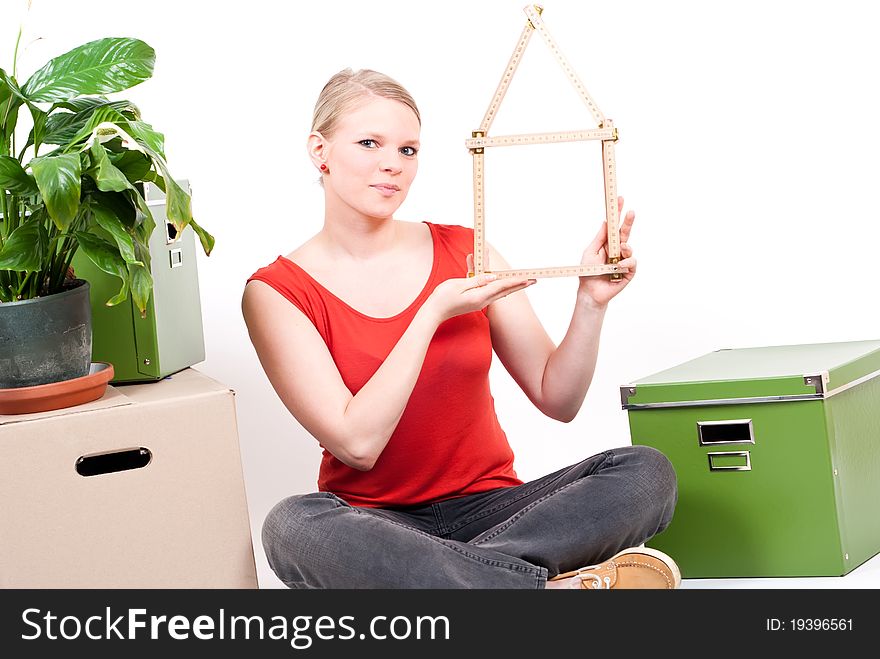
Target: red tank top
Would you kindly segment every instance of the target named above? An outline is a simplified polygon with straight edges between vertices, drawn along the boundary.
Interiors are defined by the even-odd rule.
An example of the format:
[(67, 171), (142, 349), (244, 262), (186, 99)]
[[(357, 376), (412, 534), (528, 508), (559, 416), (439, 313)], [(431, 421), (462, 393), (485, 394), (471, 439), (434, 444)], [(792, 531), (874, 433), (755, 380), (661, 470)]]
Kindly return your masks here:
[[(336, 494), (353, 505), (367, 507), (385, 507), (421, 504), (523, 483), (513, 469), (513, 452), (497, 419), (488, 377), (492, 356), (489, 322), (484, 310), (454, 317), (441, 324), (433, 336), (417, 381), (399, 423), (372, 470), (364, 472), (347, 466), (324, 449), (318, 480), (318, 489)], [(358, 312), (321, 285), (299, 266), (282, 256), (249, 277), (267, 283), (297, 307), (311, 320), (325, 341), (346, 386), (354, 395), (371, 378), (410, 324), (415, 314), (437, 285), (446, 279), (466, 276), (466, 255), (473, 251), (473, 230), (461, 226), (426, 223), (431, 231), (434, 249), (433, 269), (422, 291), (409, 307), (391, 318), (374, 318)]]

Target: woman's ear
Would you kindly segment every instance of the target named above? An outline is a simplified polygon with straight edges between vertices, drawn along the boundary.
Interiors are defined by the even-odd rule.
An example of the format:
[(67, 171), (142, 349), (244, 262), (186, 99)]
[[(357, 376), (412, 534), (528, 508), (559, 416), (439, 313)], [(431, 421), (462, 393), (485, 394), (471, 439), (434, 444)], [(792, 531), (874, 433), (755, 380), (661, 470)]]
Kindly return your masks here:
[(327, 143), (323, 135), (318, 132), (313, 132), (308, 136), (307, 145), (307, 152), (315, 167), (320, 169), (321, 164), (325, 164), (327, 153)]

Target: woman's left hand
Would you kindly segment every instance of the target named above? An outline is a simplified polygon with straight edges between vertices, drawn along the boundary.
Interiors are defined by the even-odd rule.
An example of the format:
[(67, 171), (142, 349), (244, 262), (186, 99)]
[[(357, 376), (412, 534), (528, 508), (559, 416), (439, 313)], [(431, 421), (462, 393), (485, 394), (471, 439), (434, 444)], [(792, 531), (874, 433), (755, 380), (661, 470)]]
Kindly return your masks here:
[[(631, 209), (623, 218), (619, 230), (621, 258), (618, 265), (629, 270), (625, 273), (621, 273), (621, 278), (613, 281), (609, 275), (601, 275), (580, 277), (578, 296), (585, 296), (598, 306), (604, 306), (621, 291), (625, 288), (635, 275), (636, 269), (636, 260), (633, 256), (633, 251), (628, 242), (635, 215)], [(583, 254), (581, 265), (607, 264), (607, 222), (603, 222), (598, 233)], [(624, 201), (623, 197), (618, 197), (618, 214), (622, 212)]]

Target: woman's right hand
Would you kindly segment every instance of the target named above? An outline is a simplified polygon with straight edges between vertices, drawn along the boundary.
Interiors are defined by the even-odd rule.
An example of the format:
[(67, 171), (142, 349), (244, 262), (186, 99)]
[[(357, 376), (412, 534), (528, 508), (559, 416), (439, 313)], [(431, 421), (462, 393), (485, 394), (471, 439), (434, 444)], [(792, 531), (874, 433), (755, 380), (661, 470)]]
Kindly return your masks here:
[[(481, 310), (493, 302), (510, 294), (536, 283), (536, 279), (498, 278), (493, 274), (483, 274), (478, 276), (448, 279), (437, 286), (426, 301), (424, 306), (428, 306), (438, 315), (440, 323), (457, 315)], [(468, 270), (473, 271), (472, 256), (468, 254)]]

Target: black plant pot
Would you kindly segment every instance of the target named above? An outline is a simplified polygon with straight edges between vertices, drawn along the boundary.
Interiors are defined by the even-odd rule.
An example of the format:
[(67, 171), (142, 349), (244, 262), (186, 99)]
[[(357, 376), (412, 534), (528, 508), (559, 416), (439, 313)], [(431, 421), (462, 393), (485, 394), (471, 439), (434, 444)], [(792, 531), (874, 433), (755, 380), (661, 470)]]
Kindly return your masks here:
[(26, 387), (67, 380), (84, 376), (89, 373), (92, 350), (92, 332), (88, 282), (80, 279), (70, 281), (66, 291), (48, 296), (14, 302), (0, 303), (0, 389)]

